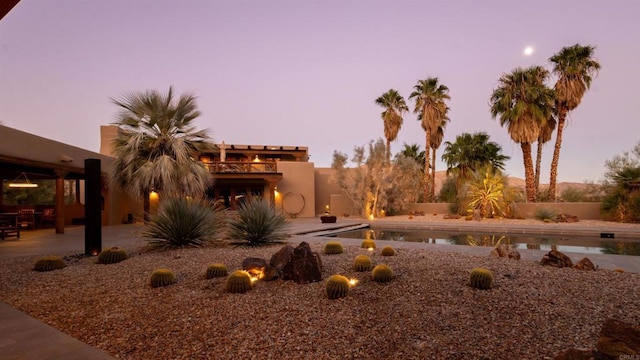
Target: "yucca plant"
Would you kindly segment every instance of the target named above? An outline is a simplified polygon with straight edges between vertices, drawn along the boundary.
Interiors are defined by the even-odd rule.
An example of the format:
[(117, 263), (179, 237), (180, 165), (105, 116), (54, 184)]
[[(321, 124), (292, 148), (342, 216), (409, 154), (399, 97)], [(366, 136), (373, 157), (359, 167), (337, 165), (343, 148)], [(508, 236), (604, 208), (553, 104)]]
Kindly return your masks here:
[(556, 218), (557, 214), (557, 212), (550, 208), (543, 207), (536, 209), (534, 216), (537, 219), (542, 221), (549, 222)]
[(201, 247), (206, 246), (223, 235), (226, 223), (224, 209), (220, 203), (199, 199), (178, 197), (167, 199), (161, 202), (159, 212), (152, 218), (142, 235), (148, 238), (148, 246), (152, 249), (167, 249), (187, 247)]
[(237, 216), (229, 221), (229, 234), (232, 239), (240, 240), (242, 244), (252, 246), (259, 246), (281, 241), (289, 237), (290, 224), (282, 213), (276, 211), (268, 199), (257, 197), (253, 197), (246, 202), (238, 206), (237, 212)]

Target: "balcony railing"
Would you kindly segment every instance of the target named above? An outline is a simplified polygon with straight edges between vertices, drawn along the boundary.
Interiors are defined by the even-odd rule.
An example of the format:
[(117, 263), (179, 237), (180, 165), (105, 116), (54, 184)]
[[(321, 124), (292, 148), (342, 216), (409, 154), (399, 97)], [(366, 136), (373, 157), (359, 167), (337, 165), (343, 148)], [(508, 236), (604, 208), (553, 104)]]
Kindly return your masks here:
[(210, 173), (277, 173), (277, 163), (272, 161), (264, 162), (252, 162), (230, 161), (226, 161), (224, 162), (214, 162), (205, 164), (209, 170)]

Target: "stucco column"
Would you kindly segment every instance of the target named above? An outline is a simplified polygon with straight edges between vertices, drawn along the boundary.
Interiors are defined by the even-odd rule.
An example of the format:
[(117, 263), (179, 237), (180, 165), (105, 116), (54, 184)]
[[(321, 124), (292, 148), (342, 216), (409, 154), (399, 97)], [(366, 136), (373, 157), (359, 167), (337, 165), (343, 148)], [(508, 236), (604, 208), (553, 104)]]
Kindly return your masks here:
[(56, 171), (55, 204), (55, 234), (64, 234), (65, 219), (64, 214), (64, 180), (67, 173), (62, 171)]

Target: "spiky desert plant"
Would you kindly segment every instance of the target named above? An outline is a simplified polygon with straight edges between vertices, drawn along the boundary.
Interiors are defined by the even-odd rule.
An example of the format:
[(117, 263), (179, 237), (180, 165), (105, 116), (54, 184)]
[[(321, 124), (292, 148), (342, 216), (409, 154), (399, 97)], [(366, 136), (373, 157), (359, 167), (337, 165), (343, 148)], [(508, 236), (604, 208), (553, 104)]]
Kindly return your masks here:
[(371, 270), (372, 265), (372, 261), (370, 257), (366, 255), (359, 255), (354, 258), (354, 270), (360, 272), (367, 271)]
[(48, 256), (44, 256), (37, 260), (34, 266), (34, 270), (42, 272), (55, 270), (64, 268), (66, 265), (63, 259), (60, 256), (50, 255)]
[(325, 244), (324, 249), (324, 253), (328, 255), (335, 254), (339, 254), (343, 253), (343, 246), (340, 242), (336, 241), (330, 241)]
[(339, 275), (332, 275), (326, 282), (325, 290), (327, 295), (328, 299), (335, 299), (347, 297), (349, 294), (349, 280), (345, 276)]
[(176, 280), (175, 274), (169, 269), (164, 268), (160, 268), (153, 271), (150, 278), (150, 285), (155, 288), (158, 287), (162, 287), (174, 284)]
[(372, 271), (372, 277), (374, 281), (381, 283), (389, 282), (389, 281), (393, 280), (394, 276), (393, 270), (387, 265), (383, 264), (378, 264)]
[(470, 274), (470, 285), (474, 288), (483, 290), (492, 289), (494, 282), (494, 278), (493, 274), (490, 270), (483, 268), (473, 268)]
[(249, 273), (243, 270), (236, 270), (228, 276), (225, 285), (225, 291), (232, 293), (244, 293), (252, 289), (252, 282)]
[(226, 265), (219, 263), (214, 263), (209, 265), (206, 271), (205, 275), (206, 279), (211, 279), (217, 277), (223, 277), (228, 275), (228, 270), (226, 266)]
[(287, 220), (284, 214), (276, 210), (269, 200), (259, 197), (254, 197), (238, 206), (237, 212), (237, 216), (229, 221), (230, 230), (229, 234), (231, 238), (241, 240), (243, 245), (256, 246), (260, 246), (286, 239), (290, 236), (289, 231), (291, 225)]
[(553, 221), (556, 217), (557, 216), (557, 212), (550, 208), (542, 207), (537, 209), (536, 210), (534, 216), (537, 219), (545, 222), (549, 222)]
[(179, 197), (166, 199), (162, 202), (157, 215), (153, 216), (149, 224), (143, 232), (143, 236), (149, 238), (148, 245), (151, 249), (162, 250), (187, 247), (205, 247), (223, 235), (226, 224), (225, 212), (222, 205), (218, 202), (212, 202), (207, 200)]
[(374, 240), (368, 239), (364, 239), (361, 244), (361, 248), (371, 248), (375, 249), (376, 248), (376, 244)]
[(97, 262), (100, 264), (111, 264), (120, 262), (127, 259), (128, 255), (124, 249), (117, 247), (112, 247), (99, 252)]
[(395, 256), (396, 254), (396, 252), (394, 248), (390, 246), (386, 246), (382, 248), (381, 253), (382, 256)]

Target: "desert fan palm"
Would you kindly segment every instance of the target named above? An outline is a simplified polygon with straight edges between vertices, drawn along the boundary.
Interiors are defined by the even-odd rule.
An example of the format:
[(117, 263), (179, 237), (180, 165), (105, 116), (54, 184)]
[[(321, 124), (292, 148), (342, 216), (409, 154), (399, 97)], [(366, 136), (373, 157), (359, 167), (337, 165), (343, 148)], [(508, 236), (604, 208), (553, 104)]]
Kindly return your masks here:
[(557, 171), (561, 146), (563, 137), (563, 131), (567, 114), (579, 105), (585, 93), (590, 87), (593, 77), (597, 73), (601, 66), (594, 57), (595, 47), (577, 44), (563, 48), (548, 60), (553, 63), (553, 73), (559, 77), (554, 87), (556, 98), (558, 117), (557, 132), (550, 172), (550, 184), (549, 191), (551, 195), (555, 197), (557, 180)]
[(114, 142), (115, 159), (110, 175), (110, 180), (125, 189), (135, 198), (146, 198), (148, 193), (154, 190), (166, 195), (201, 195), (209, 184), (210, 176), (206, 168), (197, 160), (198, 154), (213, 150), (213, 146), (205, 130), (196, 130), (192, 123), (199, 115), (194, 94), (181, 95), (179, 99), (175, 99), (171, 86), (166, 94), (153, 91), (126, 94), (120, 99), (112, 99), (113, 103), (122, 109), (115, 124), (119, 127), (118, 136)]
[(550, 72), (539, 66), (534, 66), (526, 69), (518, 68), (500, 77), (498, 87), (492, 92), (490, 112), (493, 118), (499, 117), (501, 126), (506, 126), (513, 141), (520, 144), (523, 154), (523, 159), (525, 171), (526, 195), (528, 201), (534, 202), (536, 198), (534, 172), (532, 159), (531, 144), (540, 137), (540, 124), (550, 119), (553, 111), (554, 101), (553, 91), (543, 84)]
[(381, 115), (384, 125), (384, 133), (386, 140), (387, 161), (388, 159), (389, 161), (391, 152), (390, 147), (391, 142), (396, 139), (403, 122), (403, 113), (409, 111), (404, 98), (394, 89), (390, 89), (375, 100), (375, 104), (385, 108)]
[(440, 83), (437, 77), (431, 77), (424, 80), (419, 80), (409, 98), (415, 100), (415, 104), (414, 113), (420, 114), (421, 125), (426, 134), (425, 141), (425, 166), (424, 197), (425, 201), (430, 201), (430, 187), (431, 183), (430, 178), (430, 152), (431, 148), (432, 134), (447, 116), (448, 108), (446, 101), (450, 99), (448, 87)]
[(431, 166), (432, 170), (431, 179), (430, 192), (431, 190), (431, 199), (435, 199), (435, 188), (436, 166), (436, 155), (437, 149), (441, 146), (444, 139), (444, 131), (450, 119), (446, 115), (441, 121), (441, 122), (435, 129), (432, 133), (431, 144), (432, 153)]

